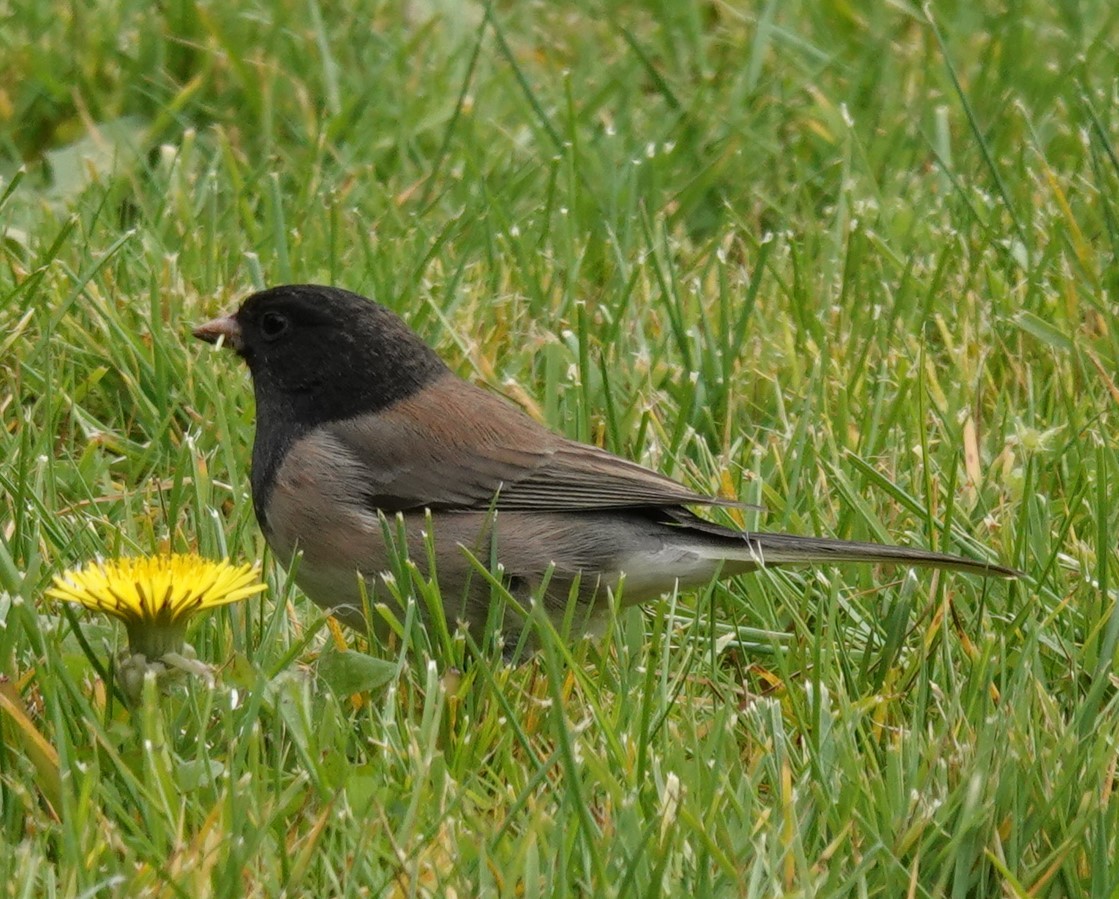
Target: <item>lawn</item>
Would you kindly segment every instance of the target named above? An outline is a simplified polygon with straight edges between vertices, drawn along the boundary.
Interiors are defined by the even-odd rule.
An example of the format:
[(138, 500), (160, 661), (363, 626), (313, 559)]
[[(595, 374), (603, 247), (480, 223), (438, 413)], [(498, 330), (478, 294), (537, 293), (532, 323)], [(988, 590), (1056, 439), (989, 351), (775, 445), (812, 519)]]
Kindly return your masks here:
[[(1119, 5), (1104, 3), (719, 2), (411, 2), (10, 0), (0, 15), (0, 896), (1109, 896), (1119, 891), (1117, 518), (1119, 379)], [(254, 401), (246, 370), (190, 336), (190, 329), (259, 287), (293, 281), (336, 283), (396, 309), (465, 378), (504, 394), (551, 427), (758, 508), (718, 516), (746, 527), (905, 543), (1002, 561), (1025, 571), (1015, 583), (876, 566), (770, 570), (617, 614), (599, 642), (542, 637), (543, 651), (514, 667), (452, 630), (378, 643), (329, 623), (266, 552), (248, 496)], [(126, 641), (120, 625), (46, 597), (53, 576), (97, 558), (171, 551), (261, 564), (267, 592), (193, 621), (187, 637), (214, 677), (185, 677), (126, 704), (114, 668)], [(438, 588), (417, 577), (401, 589), (421, 601)]]

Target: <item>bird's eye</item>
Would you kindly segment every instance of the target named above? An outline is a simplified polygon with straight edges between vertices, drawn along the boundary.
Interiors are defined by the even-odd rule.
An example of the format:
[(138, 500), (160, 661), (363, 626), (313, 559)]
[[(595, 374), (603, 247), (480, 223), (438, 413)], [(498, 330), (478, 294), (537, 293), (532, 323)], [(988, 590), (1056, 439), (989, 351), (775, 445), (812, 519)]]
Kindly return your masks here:
[(277, 338), (287, 331), (289, 324), (288, 318), (280, 313), (270, 311), (264, 313), (260, 320), (260, 329), (263, 336), (268, 340), (272, 340)]

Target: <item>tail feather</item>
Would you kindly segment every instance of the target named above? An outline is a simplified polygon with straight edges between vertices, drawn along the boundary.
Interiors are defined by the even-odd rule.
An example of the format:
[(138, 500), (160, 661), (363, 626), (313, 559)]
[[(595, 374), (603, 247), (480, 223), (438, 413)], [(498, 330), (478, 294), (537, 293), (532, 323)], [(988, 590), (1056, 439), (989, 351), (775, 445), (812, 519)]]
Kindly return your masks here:
[(781, 533), (747, 532), (736, 535), (741, 547), (728, 547), (725, 543), (718, 548), (725, 562), (724, 572), (748, 571), (767, 566), (790, 564), (824, 564), (850, 562), (888, 564), (954, 570), (987, 577), (1017, 578), (1022, 573), (1011, 568), (989, 562), (965, 558), (960, 556), (905, 547), (818, 537), (807, 537)]

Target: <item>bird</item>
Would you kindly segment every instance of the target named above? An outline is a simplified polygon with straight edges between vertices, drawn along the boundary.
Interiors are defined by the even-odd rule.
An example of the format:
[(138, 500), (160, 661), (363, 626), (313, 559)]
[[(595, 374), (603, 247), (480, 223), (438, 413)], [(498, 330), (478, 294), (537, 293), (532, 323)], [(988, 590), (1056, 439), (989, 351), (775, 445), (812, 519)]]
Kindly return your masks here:
[[(255, 514), (268, 545), (312, 601), (352, 627), (370, 628), (367, 612), (384, 599), (402, 553), (438, 586), (446, 623), (466, 626), (476, 640), (500, 636), (507, 646), (520, 639), (525, 611), (539, 605), (551, 619), (593, 634), (602, 629), (611, 592), (626, 606), (770, 566), (869, 563), (945, 569), (1013, 579), (1019, 572), (996, 563), (908, 547), (724, 527), (696, 514), (695, 508), (742, 506), (734, 500), (697, 492), (661, 473), (551, 430), (505, 398), (460, 378), (397, 314), (371, 299), (334, 286), (295, 284), (269, 288), (246, 297), (237, 310), (193, 328), (194, 337), (231, 348), (247, 364), (253, 385), (256, 420), (250, 479)], [(492, 613), (497, 591), (478, 566), (488, 567), (520, 608), (495, 623)], [(433, 613), (421, 602), (421, 618)]]

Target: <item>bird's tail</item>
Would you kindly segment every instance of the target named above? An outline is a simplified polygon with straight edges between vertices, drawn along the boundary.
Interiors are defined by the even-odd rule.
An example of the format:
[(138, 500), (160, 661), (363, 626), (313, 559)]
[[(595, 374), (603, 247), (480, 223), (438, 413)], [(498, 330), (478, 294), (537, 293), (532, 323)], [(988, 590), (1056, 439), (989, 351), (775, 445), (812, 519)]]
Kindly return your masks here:
[(807, 537), (780, 533), (748, 532), (736, 534), (738, 546), (733, 546), (728, 539), (719, 548), (724, 564), (723, 571), (728, 574), (751, 571), (761, 567), (790, 564), (872, 563), (935, 568), (959, 571), (986, 577), (1016, 578), (1022, 574), (1017, 570), (989, 562), (970, 559), (955, 555), (897, 546), (819, 537)]

